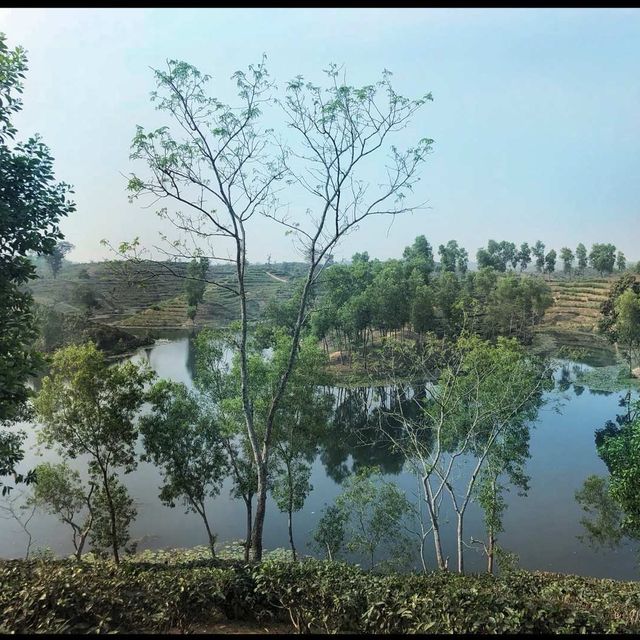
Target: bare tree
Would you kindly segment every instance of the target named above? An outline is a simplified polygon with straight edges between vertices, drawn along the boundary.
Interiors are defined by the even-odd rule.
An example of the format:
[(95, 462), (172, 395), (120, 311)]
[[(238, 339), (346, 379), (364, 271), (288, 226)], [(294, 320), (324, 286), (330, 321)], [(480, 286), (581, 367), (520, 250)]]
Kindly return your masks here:
[(6, 504), (0, 504), (0, 518), (7, 519), (11, 519), (16, 521), (27, 536), (27, 545), (25, 555), (25, 559), (29, 559), (30, 552), (32, 544), (32, 535), (29, 529), (29, 524), (34, 515), (37, 507), (28, 503), (20, 503), (24, 497), (24, 493), (18, 493), (14, 492), (9, 496), (5, 497)]
[[(372, 216), (401, 214), (418, 208), (405, 204), (405, 197), (418, 179), (417, 173), (433, 142), (425, 138), (404, 152), (386, 144), (393, 134), (406, 126), (412, 116), (431, 96), (412, 101), (395, 93), (387, 71), (376, 84), (358, 88), (342, 83), (335, 65), (327, 71), (328, 87), (320, 88), (299, 77), (288, 83), (283, 99), (271, 99), (275, 89), (263, 61), (233, 75), (238, 90), (239, 106), (231, 107), (205, 93), (209, 77), (185, 62), (168, 61), (166, 70), (154, 70), (158, 88), (152, 95), (158, 109), (169, 115), (173, 124), (149, 132), (138, 126), (131, 158), (145, 162), (151, 172), (145, 178), (133, 174), (128, 184), (133, 198), (146, 194), (171, 203), (176, 209), (163, 208), (158, 213), (182, 235), (156, 248), (169, 260), (155, 266), (178, 273), (171, 263), (199, 256), (231, 263), (235, 271), (234, 281), (206, 280), (233, 293), (238, 299), (240, 327), (235, 345), (239, 352), (244, 419), (257, 469), (257, 503), (252, 535), (253, 558), (260, 559), (267, 492), (268, 462), (272, 447), (274, 421), (296, 361), (301, 331), (309, 315), (312, 290), (330, 254), (342, 238)], [(257, 213), (291, 233), (308, 266), (301, 290), (289, 357), (274, 388), (265, 423), (256, 426), (249, 391), (252, 383), (247, 361), (248, 317), (245, 279), (249, 241), (260, 244), (259, 230), (249, 233)], [(261, 124), (262, 110), (278, 105), (295, 142), (290, 145)], [(384, 166), (385, 180), (375, 188), (359, 175), (365, 160), (388, 149), (390, 154)], [(286, 214), (279, 198), (283, 188), (306, 195), (310, 204), (303, 215)], [(137, 241), (120, 245), (119, 252), (142, 262)]]

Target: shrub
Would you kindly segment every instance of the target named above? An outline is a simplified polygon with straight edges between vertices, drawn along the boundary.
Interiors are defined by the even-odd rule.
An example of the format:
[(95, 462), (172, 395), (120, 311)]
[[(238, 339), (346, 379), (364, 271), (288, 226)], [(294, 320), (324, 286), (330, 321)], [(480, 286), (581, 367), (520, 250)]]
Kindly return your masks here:
[(309, 559), (299, 562), (268, 560), (256, 566), (240, 562), (205, 559), (207, 549), (180, 557), (179, 552), (151, 552), (117, 566), (110, 562), (36, 561), (0, 561), (0, 633), (69, 632), (148, 632), (187, 631), (223, 619), (290, 621), (299, 632), (406, 633), (599, 633), (640, 632), (640, 583), (517, 571), (503, 577), (462, 575), (446, 573), (373, 575), (353, 565)]

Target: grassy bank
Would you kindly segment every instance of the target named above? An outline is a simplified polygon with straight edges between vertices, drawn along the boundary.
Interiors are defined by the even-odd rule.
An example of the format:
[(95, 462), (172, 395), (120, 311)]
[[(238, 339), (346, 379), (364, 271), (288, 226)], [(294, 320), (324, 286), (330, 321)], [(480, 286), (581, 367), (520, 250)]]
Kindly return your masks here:
[(374, 575), (348, 564), (311, 560), (296, 563), (275, 559), (251, 567), (236, 560), (206, 560), (187, 555), (184, 559), (158, 562), (152, 559), (128, 561), (116, 566), (109, 562), (79, 563), (68, 560), (1, 561), (0, 566), (0, 633), (65, 632), (125, 632), (212, 631), (224, 627), (227, 631), (254, 625), (262, 629), (322, 632), (405, 633), (519, 633), (640, 632), (640, 583), (520, 571), (497, 578), (488, 575), (462, 576), (451, 573)]

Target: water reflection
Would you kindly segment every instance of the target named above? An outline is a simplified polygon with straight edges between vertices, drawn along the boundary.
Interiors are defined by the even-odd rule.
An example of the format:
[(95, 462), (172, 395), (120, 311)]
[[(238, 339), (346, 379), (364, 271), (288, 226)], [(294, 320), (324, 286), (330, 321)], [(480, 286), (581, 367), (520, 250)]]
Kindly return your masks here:
[[(621, 413), (620, 394), (588, 391), (576, 382), (577, 374), (587, 366), (565, 360), (557, 374), (558, 390), (546, 395), (550, 406), (541, 412), (531, 433), (530, 458), (525, 471), (531, 478), (529, 496), (521, 499), (514, 491), (506, 496), (508, 504), (502, 541), (505, 548), (519, 555), (521, 565), (529, 569), (576, 573), (601, 577), (632, 579), (639, 577), (633, 548), (599, 552), (580, 542), (582, 510), (573, 497), (589, 474), (604, 474), (608, 471), (594, 448), (594, 432)], [(384, 429), (379, 428), (384, 416), (382, 408), (400, 410), (410, 414), (418, 408), (412, 400), (421, 390), (412, 387), (399, 394), (387, 387), (325, 389), (333, 398), (334, 413), (318, 443), (317, 454), (313, 461), (311, 483), (314, 488), (295, 520), (300, 551), (306, 552), (323, 505), (333, 502), (347, 476), (363, 466), (377, 465), (413, 499), (416, 489), (416, 478), (404, 470), (403, 455), (393, 448), (388, 434), (401, 427), (387, 422)], [(204, 544), (203, 529), (197, 517), (162, 505), (157, 497), (161, 476), (152, 465), (141, 463), (135, 472), (123, 478), (136, 500), (139, 514), (132, 531), (134, 537), (143, 540), (140, 547), (163, 548)], [(179, 337), (140, 350), (133, 358), (147, 361), (158, 375), (193, 386), (194, 361), (192, 341), (183, 332)], [(243, 539), (245, 533), (245, 511), (242, 501), (230, 497), (232, 483), (230, 479), (211, 506), (220, 541)], [(37, 514), (33, 521), (34, 546), (49, 546), (58, 554), (71, 552), (66, 528), (50, 515)], [(265, 548), (287, 545), (287, 519), (270, 499), (265, 525)], [(18, 527), (9, 521), (0, 520), (0, 557), (16, 557), (23, 553), (24, 541)], [(25, 469), (43, 461), (36, 453), (34, 425), (24, 425), (29, 431)], [(468, 534), (480, 539), (484, 533), (480, 510), (469, 512)], [(470, 556), (468, 570), (483, 570), (486, 561), (478, 553), (477, 562)], [(550, 409), (559, 392), (566, 392), (561, 413)], [(453, 540), (445, 540), (445, 552), (454, 557)], [(51, 452), (43, 451), (44, 459), (58, 459)]]

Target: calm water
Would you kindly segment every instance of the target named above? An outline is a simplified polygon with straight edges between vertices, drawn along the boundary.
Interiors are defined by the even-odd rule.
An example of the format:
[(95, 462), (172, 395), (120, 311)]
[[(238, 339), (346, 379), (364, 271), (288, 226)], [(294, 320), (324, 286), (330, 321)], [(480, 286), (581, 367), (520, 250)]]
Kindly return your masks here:
[[(580, 541), (582, 512), (573, 495), (589, 474), (606, 474), (606, 467), (596, 454), (593, 432), (621, 412), (618, 402), (622, 393), (602, 394), (569, 384), (565, 391), (557, 390), (550, 394), (531, 433), (530, 454), (527, 470), (531, 478), (528, 497), (519, 497), (514, 490), (507, 495), (508, 507), (504, 520), (505, 530), (500, 539), (501, 546), (518, 555), (522, 568), (635, 580), (640, 576), (634, 547), (627, 546), (615, 551), (596, 551)], [(389, 454), (382, 447), (358, 446), (358, 439), (346, 435), (341, 438), (336, 430), (314, 462), (311, 482), (314, 487), (302, 510), (294, 516), (294, 533), (299, 552), (312, 553), (307, 545), (324, 505), (332, 502), (341, 489), (339, 482), (353, 467), (362, 464), (380, 464), (388, 475), (411, 497), (417, 492), (416, 478), (402, 471), (402, 460)], [(132, 536), (140, 540), (139, 548), (188, 547), (206, 543), (204, 528), (199, 517), (179, 507), (172, 509), (162, 505), (157, 496), (161, 480), (158, 471), (150, 464), (140, 463), (135, 472), (123, 477), (138, 507), (138, 516), (132, 527)], [(193, 354), (186, 336), (141, 351), (133, 359), (147, 360), (159, 376), (190, 384)], [(210, 502), (211, 520), (221, 542), (243, 538), (245, 522), (244, 502), (228, 497), (231, 484), (228, 480), (220, 495)], [(59, 555), (72, 552), (69, 530), (53, 516), (36, 513), (30, 525), (34, 546), (49, 547)], [(15, 521), (0, 519), (0, 557), (19, 557), (25, 555), (26, 537)], [(270, 502), (265, 523), (264, 543), (266, 548), (287, 547), (286, 517)], [(24, 425), (28, 432), (25, 460), (21, 468), (25, 470), (46, 459), (57, 459), (56, 453), (36, 451), (34, 425)], [(484, 538), (480, 511), (472, 507), (467, 516), (466, 537)], [(445, 531), (444, 548), (453, 567), (455, 556), (453, 519), (442, 527)], [(483, 570), (486, 560), (477, 552), (469, 550), (466, 557), (467, 570)], [(354, 396), (339, 398), (360, 406), (360, 402), (374, 402), (372, 390), (362, 390)], [(83, 470), (83, 461), (72, 461), (73, 466)]]

